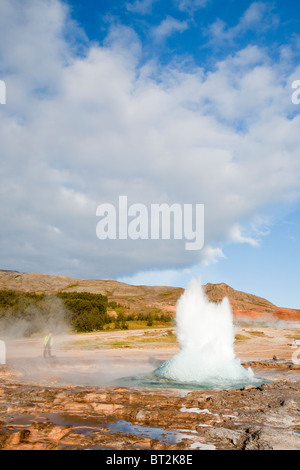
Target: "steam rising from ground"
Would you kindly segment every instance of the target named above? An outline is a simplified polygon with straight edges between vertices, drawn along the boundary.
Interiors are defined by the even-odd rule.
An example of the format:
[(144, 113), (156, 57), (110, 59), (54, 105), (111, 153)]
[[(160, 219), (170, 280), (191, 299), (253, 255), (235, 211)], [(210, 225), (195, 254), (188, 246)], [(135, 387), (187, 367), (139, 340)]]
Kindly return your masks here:
[(0, 339), (30, 337), (32, 334), (44, 332), (52, 332), (55, 334), (62, 334), (67, 332), (69, 328), (68, 323), (68, 315), (62, 300), (54, 296), (46, 296), (38, 305), (32, 304), (24, 305), (24, 308), (19, 308), (18, 312), (11, 313), (9, 309), (1, 315), (0, 322)]
[(155, 372), (157, 376), (178, 382), (185, 382), (205, 384), (209, 383), (218, 384), (225, 382), (250, 382), (255, 378), (251, 369), (246, 369), (242, 367), (234, 352), (234, 332), (232, 311), (228, 299), (224, 298), (222, 302), (217, 304), (209, 301), (204, 292), (200, 281), (192, 280), (187, 289), (178, 301), (176, 313), (177, 333), (180, 348), (180, 352), (172, 358), (161, 365)]

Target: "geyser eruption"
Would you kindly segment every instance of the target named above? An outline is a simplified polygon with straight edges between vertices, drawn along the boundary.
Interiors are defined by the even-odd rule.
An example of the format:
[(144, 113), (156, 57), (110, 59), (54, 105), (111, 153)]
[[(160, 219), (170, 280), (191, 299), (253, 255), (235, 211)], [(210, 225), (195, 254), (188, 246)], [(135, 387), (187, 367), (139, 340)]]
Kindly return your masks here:
[(253, 382), (254, 375), (251, 369), (246, 369), (241, 365), (234, 352), (234, 338), (233, 317), (231, 307), (227, 298), (223, 299), (221, 303), (210, 302), (205, 294), (200, 281), (193, 279), (177, 303), (176, 317), (177, 331), (177, 336), (180, 348), (180, 352), (169, 360), (165, 362), (153, 373), (157, 376), (177, 382), (198, 383), (203, 385), (218, 386), (226, 386), (226, 384)]

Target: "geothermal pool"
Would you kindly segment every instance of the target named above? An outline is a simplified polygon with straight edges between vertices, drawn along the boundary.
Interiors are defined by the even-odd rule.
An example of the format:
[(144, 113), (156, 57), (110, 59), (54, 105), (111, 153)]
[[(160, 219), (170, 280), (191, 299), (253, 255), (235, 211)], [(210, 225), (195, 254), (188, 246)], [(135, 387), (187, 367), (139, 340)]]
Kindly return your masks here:
[(163, 389), (167, 388), (181, 390), (186, 390), (190, 391), (195, 390), (229, 390), (238, 389), (250, 384), (257, 386), (269, 381), (269, 380), (257, 377), (255, 377), (251, 380), (243, 381), (244, 380), (216, 379), (199, 382), (189, 381), (184, 382), (157, 377), (154, 373), (147, 375), (136, 375), (134, 376), (121, 378), (116, 383), (125, 387), (142, 388), (159, 388)]

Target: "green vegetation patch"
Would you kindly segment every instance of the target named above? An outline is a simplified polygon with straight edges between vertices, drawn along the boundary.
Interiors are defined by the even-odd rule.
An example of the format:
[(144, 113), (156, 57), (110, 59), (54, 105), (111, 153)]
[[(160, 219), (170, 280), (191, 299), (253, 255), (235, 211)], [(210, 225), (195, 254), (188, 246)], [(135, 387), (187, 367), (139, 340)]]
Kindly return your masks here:
[[(108, 303), (107, 297), (101, 294), (86, 292), (60, 292), (56, 294), (49, 294), (29, 292), (22, 292), (11, 290), (1, 290), (0, 295), (0, 328), (3, 334), (10, 332), (18, 336), (29, 336), (49, 330), (57, 333), (64, 324), (64, 329), (68, 328), (75, 332), (89, 332), (105, 330), (122, 330), (142, 328), (155, 328), (172, 326), (173, 322), (172, 314), (155, 307), (141, 306), (140, 310), (132, 313), (128, 307), (112, 302)], [(108, 309), (116, 311), (117, 317), (113, 319), (108, 313)]]

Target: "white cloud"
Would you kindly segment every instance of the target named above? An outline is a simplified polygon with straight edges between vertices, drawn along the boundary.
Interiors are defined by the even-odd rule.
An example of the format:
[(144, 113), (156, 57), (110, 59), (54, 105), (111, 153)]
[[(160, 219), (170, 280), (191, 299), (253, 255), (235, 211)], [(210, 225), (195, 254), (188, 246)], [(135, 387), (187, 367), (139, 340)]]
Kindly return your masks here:
[(143, 15), (147, 14), (151, 14), (152, 10), (152, 5), (158, 0), (136, 0), (132, 3), (127, 3), (126, 8), (127, 6), (128, 11)]
[(259, 246), (259, 240), (254, 238), (255, 237), (247, 237), (243, 235), (242, 235), (240, 226), (237, 224), (233, 226), (230, 231), (230, 238), (233, 242), (240, 243), (244, 243), (249, 244), (254, 247)]
[(188, 29), (188, 22), (186, 21), (180, 21), (173, 17), (167, 16), (160, 24), (152, 29), (152, 34), (155, 41), (159, 42), (163, 41), (168, 37), (177, 32), (181, 33)]
[(248, 31), (256, 31), (261, 32), (278, 25), (279, 20), (276, 14), (273, 13), (271, 4), (264, 2), (253, 2), (246, 10), (239, 20), (239, 21), (234, 27), (228, 27), (226, 23), (219, 18), (208, 27), (207, 34), (209, 36), (210, 40), (209, 44), (216, 44), (221, 45), (225, 43), (232, 44), (235, 40)]
[[(299, 114), (291, 117), (290, 78), (296, 71), (283, 75), (281, 65), (272, 62), (267, 53), (254, 46), (246, 48), (216, 64), (215, 69), (209, 72), (198, 68), (188, 70), (179, 63), (161, 67), (152, 62), (140, 64), (142, 47), (135, 33), (129, 28), (114, 26), (104, 45), (86, 44), (86, 54), (77, 56), (63, 34), (70, 21), (66, 8), (56, 0), (29, 0), (25, 3), (18, 0), (2, 0), (0, 8), (0, 27), (3, 40), (0, 46), (2, 68), (9, 98), (5, 106), (0, 107), (0, 131), (2, 183), (0, 187), (2, 240), (1, 257), (3, 268), (61, 273), (90, 278), (104, 278), (122, 276), (151, 269), (174, 273), (199, 263), (213, 263), (222, 258), (224, 243), (234, 242), (255, 244), (259, 224), (255, 224), (256, 216), (270, 204), (284, 201), (298, 194), (300, 177), (299, 146)], [(117, 203), (119, 195), (127, 195), (129, 203), (205, 203), (205, 248), (197, 253), (184, 251), (184, 241), (110, 241), (103, 243), (96, 238), (96, 207), (102, 203)], [(243, 235), (243, 222), (254, 223), (253, 231)], [(174, 31), (170, 25), (160, 32), (162, 38)]]
[(209, 265), (217, 263), (220, 259), (222, 259), (226, 258), (221, 248), (217, 247), (213, 247), (209, 245), (206, 245), (203, 250), (203, 255), (202, 264), (205, 266), (209, 266)]
[(131, 276), (127, 276), (118, 278), (118, 281), (130, 284), (137, 285), (148, 285), (175, 286), (180, 285), (177, 283), (182, 282), (182, 275), (185, 275), (184, 270), (151, 270), (139, 272)]
[(205, 7), (210, 0), (175, 0), (175, 3), (180, 11), (183, 11), (192, 12), (200, 8), (201, 8)]

